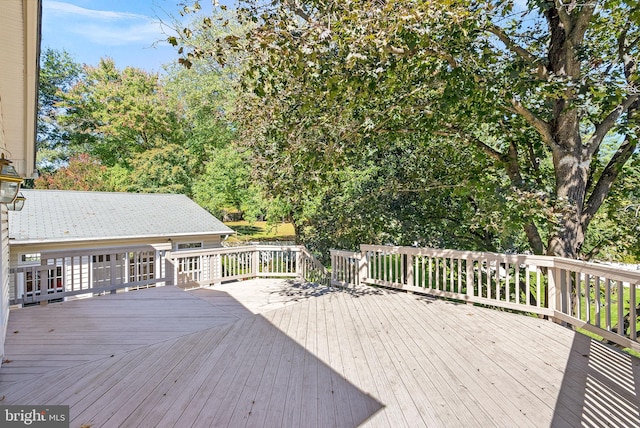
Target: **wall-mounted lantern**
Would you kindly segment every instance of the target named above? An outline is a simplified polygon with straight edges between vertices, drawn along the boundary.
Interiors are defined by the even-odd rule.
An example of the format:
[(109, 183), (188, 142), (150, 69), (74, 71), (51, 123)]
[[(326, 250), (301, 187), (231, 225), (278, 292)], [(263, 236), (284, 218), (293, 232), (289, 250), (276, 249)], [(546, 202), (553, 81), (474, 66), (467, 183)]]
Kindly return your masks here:
[(8, 204), (13, 202), (19, 192), (20, 186), (23, 181), (23, 179), (19, 176), (9, 160), (5, 158), (4, 153), (0, 154), (0, 203)]
[(23, 209), (26, 199), (22, 193), (21, 191), (15, 198), (13, 202), (7, 204), (7, 209), (10, 211), (20, 211)]

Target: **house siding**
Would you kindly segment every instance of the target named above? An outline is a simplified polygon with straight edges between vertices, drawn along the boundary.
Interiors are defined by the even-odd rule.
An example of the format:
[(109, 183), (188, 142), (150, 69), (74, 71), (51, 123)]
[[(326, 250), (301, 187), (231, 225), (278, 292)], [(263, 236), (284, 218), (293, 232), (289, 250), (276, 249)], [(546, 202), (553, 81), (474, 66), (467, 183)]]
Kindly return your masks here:
[(2, 322), (0, 348), (0, 360), (3, 360), (4, 352), (4, 346), (8, 324), (9, 312), (9, 292), (10, 288), (9, 273), (9, 259), (8, 218), (6, 204), (0, 204), (0, 228), (1, 244), (0, 273), (2, 280), (1, 294), (0, 315)]
[[(11, 160), (19, 175), (23, 177), (31, 177), (35, 168), (35, 139), (40, 38), (41, 0), (0, 0), (1, 5), (0, 10), (0, 68), (0, 150)], [(4, 355), (4, 341), (6, 337), (9, 314), (9, 260), (10, 256), (9, 243), (9, 217), (5, 204), (0, 204), (0, 331), (0, 366)]]

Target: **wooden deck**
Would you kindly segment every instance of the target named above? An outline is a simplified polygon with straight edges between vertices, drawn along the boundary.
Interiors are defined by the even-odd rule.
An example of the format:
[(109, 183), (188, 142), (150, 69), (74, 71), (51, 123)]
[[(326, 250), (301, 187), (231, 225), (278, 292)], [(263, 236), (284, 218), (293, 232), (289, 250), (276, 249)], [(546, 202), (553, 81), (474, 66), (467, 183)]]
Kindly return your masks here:
[(550, 322), (514, 314), (374, 288), (341, 291), (276, 280), (252, 280), (188, 292), (170, 286), (17, 310), (10, 314), (5, 361), (0, 370), (0, 396), (3, 404), (70, 404), (72, 426), (113, 427), (241, 427), (245, 426), (284, 427), (429, 427), (490, 426), (511, 427), (640, 426), (640, 361)]

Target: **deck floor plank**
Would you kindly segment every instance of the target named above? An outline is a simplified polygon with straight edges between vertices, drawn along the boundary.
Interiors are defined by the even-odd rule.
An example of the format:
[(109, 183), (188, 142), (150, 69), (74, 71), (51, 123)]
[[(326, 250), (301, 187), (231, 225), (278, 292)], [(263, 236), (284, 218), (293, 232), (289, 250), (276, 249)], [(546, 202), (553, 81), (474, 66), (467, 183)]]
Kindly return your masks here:
[[(149, 358), (139, 362), (139, 366), (147, 366), (151, 369), (146, 372), (140, 372), (137, 377), (151, 378), (154, 372), (165, 372), (166, 376), (159, 383), (139, 384), (121, 382), (125, 385), (105, 385), (104, 393), (100, 398), (101, 402), (113, 403), (109, 406), (101, 406), (95, 405), (86, 407), (84, 413), (78, 414), (77, 419), (89, 424), (98, 421), (102, 423), (116, 417), (118, 412), (123, 415), (127, 415), (136, 402), (122, 402), (120, 398), (140, 395), (145, 385), (150, 385), (154, 391), (163, 391), (163, 398), (167, 398), (164, 394), (170, 395), (175, 399), (177, 394), (181, 389), (178, 380), (189, 379), (191, 374), (197, 371), (199, 366), (207, 356), (210, 348), (220, 342), (229, 328), (223, 327), (221, 328), (213, 328), (203, 333), (195, 333), (162, 343), (154, 352), (148, 352)], [(171, 361), (171, 357), (168, 353), (171, 349), (175, 349), (182, 353), (188, 352), (192, 358), (188, 359), (174, 358), (185, 366), (176, 366), (172, 371), (167, 371), (168, 367), (157, 364), (158, 360), (165, 359)], [(167, 408), (168, 402), (160, 406), (146, 406), (149, 411), (146, 417), (148, 422), (152, 425), (155, 421), (154, 417), (160, 419), (162, 415), (155, 415)]]
[(410, 340), (410, 332), (406, 331), (404, 320), (398, 317), (396, 308), (390, 311), (387, 305), (379, 306), (379, 299), (368, 299), (370, 304), (377, 306), (378, 324), (380, 341), (388, 345), (388, 351), (394, 360), (398, 362), (398, 377), (403, 380), (406, 390), (404, 394), (408, 394), (421, 415), (424, 424), (429, 427), (463, 425), (472, 419), (483, 426), (486, 421), (483, 409), (479, 408), (475, 409), (473, 418), (469, 418), (458, 406), (455, 410), (449, 407), (449, 399), (459, 403), (469, 398), (454, 389), (455, 384), (444, 378), (433, 361), (437, 357), (431, 347), (427, 349), (418, 349), (414, 341)]
[[(243, 321), (239, 321), (223, 328), (214, 328), (214, 334), (220, 334), (220, 340), (211, 345), (209, 349), (203, 352), (201, 360), (196, 362), (198, 369), (192, 376), (187, 378), (181, 377), (177, 383), (178, 387), (173, 389), (169, 402), (164, 410), (164, 414), (158, 422), (158, 426), (172, 426), (183, 417), (187, 418), (192, 416), (188, 412), (184, 412), (188, 409), (198, 412), (202, 409), (198, 405), (197, 395), (211, 374), (215, 371), (217, 366), (223, 359), (224, 355), (236, 341), (228, 338), (237, 338), (238, 334), (247, 324), (251, 324), (251, 320), (246, 319)], [(197, 412), (193, 418), (197, 417)]]
[(252, 360), (248, 374), (242, 382), (242, 388), (235, 403), (230, 403), (228, 408), (229, 414), (222, 418), (220, 417), (214, 424), (221, 422), (220, 426), (226, 425), (236, 427), (245, 426), (255, 404), (257, 399), (259, 401), (265, 398), (257, 396), (257, 391), (261, 383), (268, 374), (273, 372), (273, 367), (277, 365), (278, 361), (275, 354), (272, 353), (272, 349), (277, 345), (280, 333), (278, 329), (274, 328), (283, 316), (285, 312), (285, 310), (275, 311), (275, 317), (271, 319), (262, 318), (261, 320), (269, 327), (261, 338), (262, 342), (257, 352), (253, 358), (248, 358)]
[[(245, 387), (244, 407), (234, 413), (234, 418), (230, 421), (230, 426), (242, 427), (247, 426), (261, 426), (270, 409), (269, 404), (272, 397), (284, 395), (285, 390), (275, 391), (275, 384), (279, 371), (282, 357), (286, 358), (285, 351), (287, 337), (284, 332), (288, 327), (291, 321), (292, 305), (287, 305), (284, 309), (265, 314), (265, 320), (271, 323), (275, 327), (273, 337), (262, 355), (265, 357), (264, 366), (261, 372), (256, 372), (255, 377)], [(288, 373), (284, 376), (288, 379)]]
[[(376, 415), (378, 420), (386, 420), (386, 415), (379, 411), (381, 406), (369, 393), (362, 394), (363, 386), (358, 370), (359, 361), (357, 361), (352, 345), (356, 339), (350, 336), (347, 327), (351, 322), (343, 311), (343, 305), (339, 302), (345, 297), (340, 294), (326, 297), (332, 310), (333, 316), (333, 329), (328, 329), (331, 333), (335, 332), (334, 340), (329, 342), (333, 344), (332, 348), (332, 354), (337, 353), (335, 360), (340, 362), (341, 365), (331, 365), (334, 369), (334, 381), (339, 382), (344, 379), (352, 383), (355, 388), (348, 388), (347, 391), (349, 405), (351, 412), (351, 419), (355, 425), (359, 425), (369, 419), (372, 415)], [(341, 371), (335, 373), (336, 369)]]
[(344, 291), (275, 279), (246, 281), (187, 292), (173, 287), (161, 287), (11, 311), (6, 350), (8, 362), (0, 367), (0, 394), (6, 404), (70, 404), (71, 426), (174, 427), (194, 426), (305, 427), (495, 426), (568, 427), (583, 425), (640, 426), (640, 360), (545, 320), (372, 287)]
[[(301, 402), (303, 394), (303, 384), (305, 373), (305, 360), (307, 356), (304, 348), (301, 344), (300, 338), (304, 339), (309, 321), (308, 306), (308, 302), (305, 301), (296, 306), (295, 310), (299, 312), (297, 325), (292, 326), (292, 330), (289, 336), (295, 343), (293, 354), (290, 365), (290, 374), (288, 377), (288, 385), (285, 394), (282, 398), (284, 411), (283, 413), (282, 426), (294, 427), (295, 426), (301, 426), (301, 419), (303, 416), (301, 412)], [(308, 418), (311, 415), (303, 415)]]
[(238, 320), (239, 327), (225, 337), (223, 351), (216, 353), (215, 363), (208, 367), (209, 370), (198, 389), (193, 395), (188, 405), (180, 415), (175, 424), (177, 426), (195, 426), (196, 422), (200, 423), (203, 416), (211, 420), (218, 410), (218, 404), (216, 403), (207, 408), (207, 403), (216, 390), (220, 394), (219, 383), (226, 373), (227, 377), (235, 374), (233, 364), (235, 359), (243, 357), (242, 353), (244, 348), (256, 337), (252, 334), (256, 332), (257, 318), (252, 317)]
[[(367, 422), (371, 427), (384, 426), (395, 426), (396, 420), (389, 417), (389, 409), (394, 402), (388, 401), (383, 398), (389, 394), (389, 389), (380, 389), (378, 388), (386, 386), (380, 376), (384, 374), (379, 366), (375, 361), (375, 357), (371, 354), (367, 359), (368, 344), (359, 322), (355, 309), (350, 308), (350, 299), (338, 298), (337, 305), (341, 311), (348, 341), (349, 355), (347, 358), (353, 358), (358, 380), (356, 385), (366, 393), (377, 398), (385, 404), (385, 407), (376, 412)], [(397, 412), (397, 409), (392, 409), (392, 413)]]
[[(459, 328), (456, 328), (456, 320), (451, 320), (446, 316), (447, 310), (438, 312), (438, 316), (433, 316), (433, 311), (425, 310), (434, 306), (451, 306), (451, 311), (456, 305), (441, 301), (436, 301), (427, 304), (423, 303), (420, 307), (407, 304), (411, 295), (395, 294), (392, 300), (400, 301), (397, 307), (404, 307), (406, 312), (399, 315), (408, 317), (404, 324), (412, 331), (411, 335), (415, 337), (417, 343), (426, 346), (426, 342), (430, 336), (439, 342), (446, 351), (444, 358), (439, 365), (451, 378), (451, 382), (456, 382), (470, 392), (477, 402), (473, 404), (472, 408), (484, 409), (493, 416), (505, 421), (509, 421), (510, 425), (519, 427), (536, 426), (535, 422), (526, 414), (533, 415), (535, 408), (530, 401), (540, 401), (536, 396), (522, 397), (520, 391), (510, 382), (500, 382), (510, 375), (501, 367), (496, 367), (491, 358), (486, 358), (479, 348), (471, 346), (460, 337)], [(438, 331), (437, 337), (432, 337), (433, 331)], [(415, 323), (416, 318), (421, 321)], [(495, 399), (486, 399), (490, 397)]]
[(333, 379), (330, 359), (331, 357), (328, 338), (329, 336), (329, 328), (327, 317), (331, 301), (328, 298), (316, 299), (317, 310), (316, 315), (316, 341), (317, 349), (315, 354), (319, 361), (318, 368), (318, 383), (319, 387), (318, 396), (318, 402), (325, 405), (319, 406), (318, 419), (318, 427), (338, 427), (338, 421), (347, 421), (351, 420), (349, 402), (341, 399), (337, 401), (336, 392), (343, 397), (343, 394), (339, 393), (345, 389), (341, 388), (334, 388), (335, 379)]
[(403, 370), (402, 363), (395, 359), (393, 355), (389, 353), (389, 349), (382, 341), (388, 341), (388, 337), (380, 337), (385, 334), (380, 330), (380, 313), (370, 304), (371, 296), (367, 296), (357, 299), (348, 299), (351, 314), (360, 328), (359, 333), (365, 347), (370, 368), (375, 362), (374, 371), (379, 374), (375, 377), (378, 381), (378, 387), (380, 391), (385, 391), (388, 396), (383, 395), (379, 397), (386, 403), (393, 403), (384, 410), (388, 413), (388, 419), (398, 426), (413, 427), (425, 426), (422, 418), (417, 411), (410, 396), (403, 383), (399, 371)]

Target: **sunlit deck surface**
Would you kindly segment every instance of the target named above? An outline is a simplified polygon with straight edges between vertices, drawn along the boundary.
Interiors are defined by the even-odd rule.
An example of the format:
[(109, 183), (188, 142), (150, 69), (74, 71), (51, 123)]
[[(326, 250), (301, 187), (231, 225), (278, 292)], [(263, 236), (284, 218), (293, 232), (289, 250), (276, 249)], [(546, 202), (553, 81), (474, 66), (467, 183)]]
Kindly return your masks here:
[(251, 280), (187, 292), (170, 286), (15, 310), (10, 315), (5, 359), (0, 372), (1, 404), (70, 405), (71, 426), (114, 427), (264, 426), (269, 427), (419, 427), (449, 427), (640, 426), (640, 361), (546, 320), (375, 288), (365, 288), (347, 291), (306, 285), (284, 280)]

